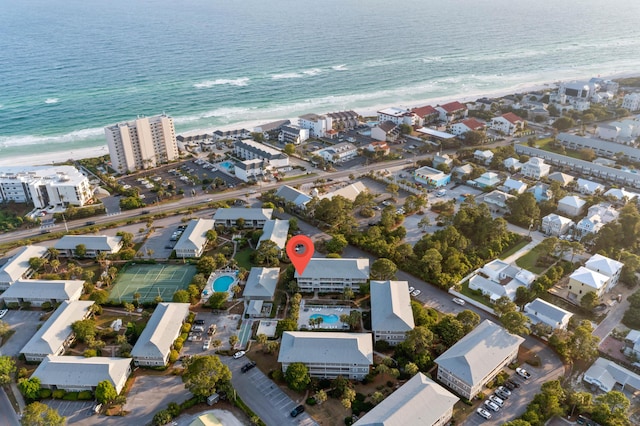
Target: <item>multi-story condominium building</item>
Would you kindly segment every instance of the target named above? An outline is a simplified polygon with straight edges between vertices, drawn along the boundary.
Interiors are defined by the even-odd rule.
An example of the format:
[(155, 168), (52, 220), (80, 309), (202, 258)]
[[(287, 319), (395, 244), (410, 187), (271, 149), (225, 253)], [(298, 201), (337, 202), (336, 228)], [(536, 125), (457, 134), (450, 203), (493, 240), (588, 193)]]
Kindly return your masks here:
[(518, 349), (524, 340), (521, 336), (512, 335), (503, 328), (488, 320), (486, 320), (435, 360), (438, 367), (437, 380), (464, 398), (471, 399), (480, 393), (485, 384), (491, 380), (506, 366), (517, 359)]
[(524, 176), (529, 178), (538, 180), (548, 175), (550, 171), (550, 165), (546, 164), (542, 158), (533, 157), (528, 160), (522, 167), (521, 171)]
[(577, 150), (587, 148), (593, 150), (597, 156), (600, 156), (608, 158), (616, 158), (621, 155), (632, 161), (640, 161), (640, 149), (621, 143), (605, 141), (600, 139), (589, 138), (567, 133), (561, 133), (557, 135), (556, 140), (568, 149)]
[(251, 180), (258, 180), (266, 174), (271, 168), (267, 162), (261, 159), (254, 158), (256, 159), (247, 160), (236, 162), (234, 166), (234, 170), (236, 177), (240, 179), (245, 182), (249, 182)]
[(452, 418), (454, 405), (458, 402), (459, 398), (423, 374), (418, 373), (374, 408), (357, 421), (354, 426), (410, 425), (433, 426), (447, 425)]
[(195, 220), (191, 220), (188, 224), (174, 248), (177, 258), (192, 258), (201, 257), (208, 242), (207, 235), (207, 231), (214, 229), (214, 220), (208, 219), (199, 219)]
[(340, 163), (348, 161), (354, 158), (357, 154), (357, 147), (352, 144), (347, 142), (343, 142), (332, 146), (315, 151), (314, 154), (321, 156), (324, 160), (330, 163)]
[(337, 112), (327, 113), (327, 117), (331, 118), (333, 123), (338, 129), (343, 130), (347, 130), (355, 128), (359, 125), (359, 116), (356, 112), (352, 110), (342, 111)]
[(33, 377), (39, 378), (41, 388), (54, 390), (61, 389), (68, 392), (95, 391), (99, 383), (106, 380), (112, 384), (118, 394), (121, 392), (131, 371), (131, 358), (102, 357), (66, 356), (47, 356), (34, 372)]
[(27, 303), (35, 307), (39, 307), (48, 302), (53, 306), (64, 301), (77, 301), (83, 293), (84, 280), (44, 280), (22, 279), (16, 281), (5, 291), (0, 296), (0, 300), (7, 304), (17, 303), (21, 305)]
[(490, 128), (497, 131), (501, 132), (507, 135), (512, 135), (523, 130), (527, 122), (515, 114), (510, 112), (501, 116), (492, 118)]
[(299, 127), (309, 130), (309, 137), (325, 137), (328, 131), (333, 130), (333, 122), (331, 116), (323, 116), (311, 113), (299, 117)]
[(271, 168), (280, 169), (285, 169), (289, 167), (289, 157), (284, 153), (276, 149), (261, 143), (251, 140), (245, 139), (247, 140), (237, 141), (234, 144), (234, 152), (237, 156), (246, 160), (250, 160), (257, 159), (262, 160), (268, 164)]
[(377, 112), (377, 118), (379, 123), (390, 121), (397, 125), (405, 124), (410, 125), (416, 124), (416, 117), (413, 113), (408, 110), (394, 107), (390, 107)]
[(309, 139), (309, 130), (301, 128), (297, 126), (286, 125), (281, 127), (278, 137), (278, 141), (285, 144), (290, 143), (297, 145)]
[(48, 256), (48, 251), (46, 247), (29, 245), (21, 248), (3, 265), (0, 268), (0, 291), (8, 289), (13, 283), (22, 278), (30, 278), (34, 272), (29, 263), (30, 258), (42, 258)]
[(74, 167), (70, 166), (44, 166), (40, 167), (22, 166), (14, 167), (0, 167), (0, 202), (32, 203), (35, 208), (45, 208), (49, 206), (65, 206), (69, 205), (84, 206), (92, 200), (93, 194), (87, 177)]
[(241, 218), (243, 222), (243, 227), (248, 228), (255, 228), (262, 229), (267, 221), (272, 219), (273, 209), (251, 208), (219, 208), (213, 216), (215, 222), (215, 226), (222, 225), (226, 228), (238, 226), (238, 222)]
[(408, 281), (370, 281), (371, 307), (371, 315), (372, 329), (375, 341), (383, 340), (394, 346), (402, 342), (406, 339), (406, 333), (412, 330), (415, 326), (411, 304)]
[(284, 374), (291, 363), (302, 363), (306, 365), (311, 377), (330, 378), (335, 378), (339, 376), (355, 380), (361, 380), (369, 373), (370, 367), (373, 363), (373, 350), (372, 337), (370, 333), (313, 332), (312, 332), (283, 332), (278, 359), (282, 366)]
[(631, 94), (626, 94), (623, 99), (622, 106), (622, 108), (624, 108), (630, 111), (636, 111), (640, 110), (640, 93), (629, 93)]
[(532, 324), (544, 323), (554, 329), (559, 329), (566, 330), (569, 320), (573, 315), (572, 313), (543, 300), (537, 297), (535, 300), (525, 305), (524, 310), (525, 314), (530, 319)]
[(553, 213), (542, 218), (541, 230), (544, 234), (558, 237), (566, 233), (570, 230), (572, 226), (575, 226), (574, 222), (570, 219)]
[(354, 259), (345, 258), (341, 259), (323, 258), (312, 258), (307, 265), (302, 274), (295, 273), (299, 288), (301, 292), (344, 292), (344, 288), (350, 288), (354, 291), (359, 291), (359, 286), (366, 283), (369, 278), (369, 259), (364, 258)]
[(439, 120), (447, 123), (466, 118), (468, 114), (467, 106), (457, 101), (453, 102), (449, 103), (435, 107), (439, 114)]
[(104, 253), (108, 255), (118, 253), (122, 247), (122, 236), (116, 236), (113, 237), (104, 235), (65, 235), (55, 244), (54, 248), (59, 251), (59, 255), (65, 257), (77, 257), (76, 249), (80, 245), (84, 246), (84, 252), (83, 257), (97, 257), (100, 253)]
[(429, 105), (425, 106), (412, 109), (411, 111), (417, 118), (415, 123), (421, 126), (432, 123), (439, 118), (439, 111), (433, 107)]
[(113, 169), (120, 173), (126, 173), (155, 167), (159, 164), (178, 159), (179, 155), (173, 119), (165, 114), (159, 116), (138, 118), (134, 120), (105, 127), (105, 133)]
[(470, 131), (484, 131), (486, 127), (486, 124), (474, 118), (468, 118), (456, 123), (451, 126), (451, 133), (458, 136), (462, 135)]

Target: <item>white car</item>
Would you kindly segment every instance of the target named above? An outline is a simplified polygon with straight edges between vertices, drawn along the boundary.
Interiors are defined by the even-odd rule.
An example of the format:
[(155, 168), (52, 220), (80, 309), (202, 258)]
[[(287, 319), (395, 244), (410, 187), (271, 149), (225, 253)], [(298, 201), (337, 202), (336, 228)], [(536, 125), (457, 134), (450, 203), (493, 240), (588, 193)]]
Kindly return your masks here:
[(504, 386), (500, 386), (496, 389), (498, 390), (505, 394), (509, 396), (511, 396), (511, 391), (507, 388)]
[(4, 309), (0, 310), (0, 319), (4, 317), (8, 312), (8, 309)]
[(494, 402), (489, 400), (485, 400), (484, 403), (484, 405), (493, 411), (496, 412), (500, 410), (500, 407)]
[(203, 346), (203, 350), (208, 350), (210, 347), (210, 340), (208, 340), (204, 342)]
[(482, 417), (488, 420), (489, 419), (492, 417), (491, 413), (490, 413), (482, 408), (478, 408), (477, 411), (478, 414)]
[(458, 298), (453, 298), (453, 302), (459, 305), (464, 306), (466, 302), (465, 301), (465, 300)]
[(412, 293), (415, 289), (414, 287), (410, 286), (409, 289), (409, 293)]
[[(531, 374), (527, 371), (525, 369), (521, 368), (517, 367), (519, 368), (516, 368), (516, 373), (522, 377), (526, 379), (529, 379), (531, 376)], [(0, 317), (1, 319), (1, 315)]]
[(504, 405), (504, 400), (503, 400), (494, 394), (489, 397), (490, 400), (496, 404), (501, 407)]
[(421, 290), (418, 289), (414, 291), (410, 294), (415, 297), (416, 297), (421, 294)]
[(244, 356), (247, 353), (244, 351), (238, 351), (240, 352), (236, 352), (233, 356), (234, 359), (238, 359)]

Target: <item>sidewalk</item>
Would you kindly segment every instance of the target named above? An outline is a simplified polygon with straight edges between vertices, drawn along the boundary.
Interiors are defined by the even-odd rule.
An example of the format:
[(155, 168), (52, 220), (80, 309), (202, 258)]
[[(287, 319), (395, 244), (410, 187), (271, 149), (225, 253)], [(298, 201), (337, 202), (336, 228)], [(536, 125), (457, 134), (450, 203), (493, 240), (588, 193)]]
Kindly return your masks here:
[(17, 402), (19, 407), (19, 411), (18, 414), (21, 415), (25, 408), (26, 404), (23, 397), (18, 388), (16, 383), (12, 382), (10, 385), (12, 393), (13, 393), (14, 397)]

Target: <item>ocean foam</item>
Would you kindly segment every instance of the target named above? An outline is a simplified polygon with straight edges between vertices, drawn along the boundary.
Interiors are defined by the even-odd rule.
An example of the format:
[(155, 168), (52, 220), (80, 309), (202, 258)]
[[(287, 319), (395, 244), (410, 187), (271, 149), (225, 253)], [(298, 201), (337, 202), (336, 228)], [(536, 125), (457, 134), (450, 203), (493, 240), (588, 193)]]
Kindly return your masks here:
[(43, 102), (46, 104), (54, 104), (59, 102), (59, 98), (48, 98)]
[(341, 64), (339, 65), (335, 65), (331, 67), (334, 71), (344, 71), (348, 70), (346, 64)]
[(250, 79), (246, 77), (241, 78), (233, 79), (223, 79), (209, 80), (198, 83), (193, 84), (193, 87), (198, 88), (208, 88), (213, 87), (219, 85), (227, 85), (243, 87), (241, 86), (247, 86), (250, 80)]
[(301, 78), (305, 76), (304, 75), (300, 73), (292, 72), (289, 73), (285, 73), (275, 74), (270, 77), (274, 80), (287, 79)]
[(310, 76), (314, 76), (319, 74), (323, 71), (319, 68), (314, 68), (309, 70), (303, 71), (303, 74)]
[(70, 132), (65, 134), (59, 135), (39, 136), (41, 135), (27, 135), (5, 136), (0, 137), (0, 147), (16, 147), (28, 145), (34, 145), (57, 144), (78, 141), (94, 139), (104, 134), (104, 128), (90, 128)]

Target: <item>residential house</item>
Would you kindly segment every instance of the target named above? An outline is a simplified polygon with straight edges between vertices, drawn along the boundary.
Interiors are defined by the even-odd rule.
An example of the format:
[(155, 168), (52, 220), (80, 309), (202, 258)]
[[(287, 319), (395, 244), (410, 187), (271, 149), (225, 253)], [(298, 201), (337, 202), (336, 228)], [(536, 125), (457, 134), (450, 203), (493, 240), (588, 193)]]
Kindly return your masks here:
[(453, 415), (453, 407), (458, 402), (459, 398), (423, 374), (419, 372), (370, 411), (354, 423), (354, 426), (411, 425), (438, 426), (448, 425)]
[(111, 382), (118, 395), (122, 391), (131, 372), (131, 358), (101, 357), (67, 356), (56, 356), (50, 355), (45, 358), (32, 375), (40, 380), (40, 388), (45, 389), (56, 390), (60, 389), (68, 392), (95, 391), (99, 383), (105, 380)]
[(506, 135), (512, 135), (523, 131), (526, 125), (526, 121), (515, 114), (511, 112), (509, 112), (497, 117), (492, 118), (490, 127), (491, 129), (502, 133)]
[(467, 106), (457, 101), (456, 101), (442, 105), (440, 105), (435, 108), (439, 114), (439, 120), (448, 123), (466, 118), (468, 114)]
[(500, 184), (502, 180), (498, 174), (493, 172), (484, 172), (481, 176), (474, 180), (470, 182), (474, 185), (480, 188), (485, 188), (494, 187)]
[(576, 182), (576, 186), (578, 191), (582, 194), (593, 195), (598, 192), (603, 193), (605, 188), (602, 184), (584, 179), (578, 178)]
[(586, 204), (586, 201), (577, 196), (572, 195), (568, 195), (561, 199), (558, 203), (558, 211), (567, 215), (573, 217), (577, 216), (581, 214)]
[(332, 379), (340, 376), (353, 380), (361, 380), (369, 374), (370, 367), (373, 363), (373, 352), (372, 337), (370, 333), (313, 332), (297, 332), (285, 331), (282, 337), (278, 359), (282, 366), (283, 374), (292, 363), (302, 363), (308, 368), (310, 377), (315, 377)]
[(512, 194), (520, 194), (524, 193), (527, 189), (527, 184), (519, 180), (516, 180), (511, 178), (507, 178), (507, 179), (499, 189), (503, 191)]
[(425, 185), (436, 187), (441, 187), (447, 185), (451, 180), (451, 174), (447, 174), (437, 169), (432, 168), (427, 166), (423, 166), (423, 167), (416, 169), (413, 174), (415, 181)]
[(295, 145), (299, 145), (309, 139), (309, 129), (303, 129), (298, 126), (288, 125), (290, 126), (285, 125), (280, 127), (280, 131), (278, 137), (278, 141), (285, 144), (292, 143)]
[(604, 140), (616, 141), (617, 140), (621, 130), (621, 128), (615, 125), (611, 124), (605, 124), (601, 123), (597, 125), (596, 132), (597, 137)]
[(581, 238), (590, 233), (598, 233), (603, 226), (618, 219), (620, 213), (611, 205), (606, 203), (602, 203), (590, 207), (586, 217), (582, 219), (578, 222), (576, 227), (577, 231), (577, 235)]
[(317, 114), (311, 113), (299, 117), (299, 127), (309, 130), (309, 136), (317, 138), (325, 137), (326, 132), (333, 129), (333, 122), (331, 117)]
[(521, 170), (523, 165), (522, 164), (518, 159), (511, 157), (509, 157), (503, 161), (503, 166), (508, 170), (512, 172), (516, 172)]
[(533, 179), (538, 180), (548, 175), (550, 171), (551, 166), (545, 163), (543, 159), (534, 157), (528, 160), (522, 167), (521, 171), (524, 176)]
[(470, 131), (477, 131), (481, 132), (485, 130), (486, 124), (474, 118), (467, 118), (451, 125), (451, 133), (457, 136), (463, 135)]
[(383, 155), (388, 155), (390, 152), (390, 148), (387, 142), (385, 141), (374, 141), (365, 147), (366, 150), (370, 152), (376, 153), (380, 153)]
[(280, 250), (284, 250), (286, 243), (288, 235), (289, 227), (289, 220), (284, 220), (274, 219), (266, 222), (263, 228), (263, 233), (260, 237), (256, 248), (259, 248), (264, 241), (268, 240), (273, 241)]
[(531, 192), (538, 203), (544, 201), (553, 200), (553, 192), (550, 188), (550, 185), (543, 183), (539, 182), (527, 191)]
[(324, 160), (330, 163), (342, 163), (350, 160), (357, 156), (357, 150), (356, 146), (352, 144), (347, 142), (343, 142), (330, 147), (324, 148), (314, 152), (314, 154), (321, 156)]
[(278, 134), (279, 130), (282, 126), (286, 126), (291, 124), (291, 120), (278, 120), (276, 121), (262, 124), (254, 128), (254, 133), (262, 133), (265, 140), (269, 140), (271, 138), (271, 134)]
[(369, 259), (363, 258), (354, 259), (346, 258), (313, 258), (312, 257), (301, 275), (296, 271), (294, 276), (296, 279), (301, 292), (343, 292), (346, 287), (358, 293), (360, 284), (366, 284), (369, 278)]
[(481, 392), (486, 383), (494, 379), (502, 369), (517, 359), (519, 347), (524, 342), (524, 338), (508, 333), (504, 328), (486, 319), (477, 327), (437, 358), (434, 362), (438, 365), (437, 380), (461, 396), (470, 400)]
[(371, 130), (371, 138), (375, 140), (381, 141), (385, 141), (393, 143), (397, 140), (401, 133), (398, 125), (391, 121), (384, 121), (375, 126)]
[(432, 162), (432, 166), (437, 169), (441, 164), (443, 164), (450, 168), (452, 168), (451, 167), (453, 163), (453, 159), (447, 154), (443, 154), (437, 153), (439, 154), (434, 155)]
[[(427, 136), (430, 141), (433, 140), (439, 142), (453, 141), (456, 137), (455, 135), (445, 132), (440, 131), (426, 127), (423, 127), (416, 130), (416, 132), (421, 133)], [(437, 143), (433, 143), (433, 145), (438, 145)], [(372, 136), (373, 138), (373, 133)]]
[(245, 182), (253, 181), (257, 181), (267, 174), (268, 171), (271, 170), (269, 163), (261, 159), (255, 158), (249, 160), (239, 161), (234, 164), (234, 173), (237, 178)]
[(624, 264), (620, 262), (596, 253), (584, 264), (586, 268), (604, 275), (608, 277), (607, 287), (604, 292), (609, 291), (617, 285)]
[(415, 108), (410, 111), (417, 117), (416, 123), (420, 126), (423, 126), (435, 122), (439, 117), (439, 111), (433, 107), (429, 105), (427, 106)]
[(93, 235), (65, 235), (53, 246), (59, 251), (59, 255), (63, 257), (77, 257), (76, 248), (80, 245), (84, 246), (85, 254), (81, 257), (96, 257), (103, 252), (107, 255), (118, 253), (122, 247), (122, 236), (116, 236), (113, 237), (104, 235), (97, 236)]
[(22, 278), (29, 278), (34, 272), (29, 263), (30, 258), (42, 258), (48, 256), (48, 247), (28, 245), (18, 249), (14, 255), (0, 268), (0, 290), (5, 290), (16, 281)]
[(532, 284), (536, 277), (533, 273), (512, 264), (510, 264), (499, 259), (495, 259), (476, 270), (469, 280), (469, 288), (473, 290), (479, 290), (493, 302), (500, 298), (505, 296), (512, 300), (515, 300), (517, 288), (522, 287), (528, 288)]
[(222, 225), (226, 228), (238, 226), (238, 220), (243, 219), (243, 228), (255, 228), (262, 229), (267, 221), (271, 219), (273, 213), (273, 209), (252, 208), (219, 208), (214, 215), (213, 218), (215, 225)]
[(537, 297), (535, 300), (525, 305), (524, 310), (525, 314), (530, 319), (532, 324), (544, 323), (549, 326), (554, 330), (558, 329), (562, 330), (566, 330), (570, 319), (573, 315), (572, 313), (543, 300)]
[(576, 179), (572, 176), (561, 172), (555, 172), (548, 175), (548, 179), (551, 181), (555, 181), (559, 182), (562, 187), (565, 187), (575, 180), (573, 179)]
[(342, 187), (336, 190), (321, 195), (316, 193), (315, 195), (320, 199), (330, 198), (330, 199), (338, 195), (347, 199), (354, 202), (356, 198), (360, 193), (368, 191), (368, 189), (361, 180), (356, 182)]
[(470, 164), (463, 164), (465, 165), (457, 166), (452, 168), (452, 173), (451, 173), (454, 178), (461, 181), (465, 180), (473, 171), (474, 170), (472, 165)]
[(619, 201), (625, 203), (629, 201), (635, 200), (637, 203), (640, 194), (628, 191), (623, 188), (612, 188), (607, 191), (604, 194), (605, 197), (612, 197)]
[(635, 359), (640, 359), (640, 331), (631, 329), (625, 338), (625, 346), (624, 354), (630, 357), (635, 357)]
[(289, 158), (286, 154), (276, 149), (261, 143), (249, 139), (234, 141), (234, 154), (242, 159), (249, 160), (257, 159), (262, 160), (268, 164), (272, 168), (285, 170), (290, 169)]
[(387, 341), (392, 347), (402, 342), (406, 339), (406, 333), (415, 327), (408, 283), (407, 281), (372, 281), (370, 283), (371, 307), (371, 317), (372, 331), (374, 335), (374, 341)]
[(253, 300), (272, 301), (274, 296), (279, 277), (280, 269), (278, 268), (253, 267), (250, 271), (243, 293), (243, 298), (246, 300)]
[(74, 301), (79, 299), (83, 292), (84, 280), (48, 280), (18, 279), (9, 288), (0, 295), (0, 300), (4, 300), (5, 304), (15, 303), (22, 304), (27, 303), (35, 307), (39, 307), (48, 302), (53, 305), (66, 301)]
[(279, 187), (276, 191), (274, 195), (282, 200), (286, 203), (292, 203), (295, 207), (302, 208), (313, 198), (298, 189), (285, 185)]
[(75, 339), (75, 335), (72, 329), (72, 323), (86, 319), (91, 315), (90, 307), (96, 302), (90, 301), (77, 301), (64, 301), (35, 333), (23, 348), (20, 353), (24, 355), (27, 362), (40, 362), (50, 355), (62, 355)]
[(474, 153), (474, 159), (484, 165), (488, 165), (490, 164), (492, 160), (494, 155), (492, 151), (488, 150), (476, 150)]
[(558, 237), (563, 235), (570, 231), (575, 224), (571, 219), (552, 213), (542, 218), (541, 226), (541, 230), (544, 234)]
[(617, 364), (610, 360), (603, 358), (598, 358), (584, 374), (583, 379), (585, 382), (595, 386), (603, 392), (609, 392), (620, 389), (630, 391), (634, 393), (640, 389), (640, 375), (637, 374)]
[(515, 196), (502, 191), (497, 190), (493, 190), (482, 197), (482, 201), (489, 206), (489, 209), (494, 212), (507, 213), (509, 209), (507, 202), (510, 198), (511, 199), (515, 198)]
[(132, 357), (136, 366), (146, 366), (155, 367), (168, 365), (170, 353), (174, 342), (180, 334), (182, 326), (189, 314), (190, 303), (159, 303), (155, 309), (146, 326), (142, 332), (131, 352)]
[(207, 232), (213, 229), (215, 221), (210, 219), (194, 219), (189, 222), (186, 229), (183, 232), (174, 248), (178, 259), (201, 257), (208, 242), (207, 236)]
[(402, 108), (390, 107), (377, 112), (377, 119), (379, 123), (390, 121), (397, 125), (406, 124), (412, 126), (416, 123), (416, 116), (410, 111)]
[(605, 293), (609, 279), (609, 277), (601, 273), (589, 269), (585, 267), (581, 266), (570, 275), (568, 289), (569, 293), (569, 297), (575, 300), (579, 303), (583, 296), (589, 292), (593, 292), (600, 298)]
[(623, 101), (621, 107), (628, 110), (632, 112), (640, 110), (640, 93), (629, 93), (624, 96)]

